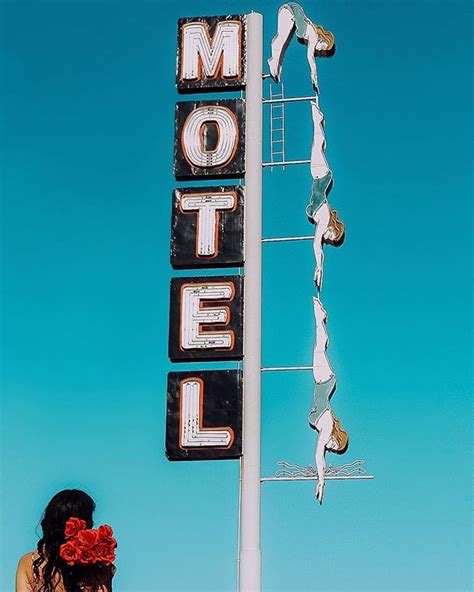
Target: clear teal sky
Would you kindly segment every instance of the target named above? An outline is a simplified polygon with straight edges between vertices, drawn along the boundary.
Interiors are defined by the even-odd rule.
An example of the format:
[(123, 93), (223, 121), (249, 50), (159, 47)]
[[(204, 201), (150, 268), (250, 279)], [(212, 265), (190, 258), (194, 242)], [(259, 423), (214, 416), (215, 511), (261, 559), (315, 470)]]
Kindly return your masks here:
[[(61, 487), (83, 487), (97, 499), (97, 520), (113, 524), (120, 542), (116, 588), (119, 592), (224, 592), (236, 589), (238, 462), (170, 463), (164, 457), (166, 374), (173, 366), (167, 360), (168, 303), (169, 257), (173, 133), (176, 21), (179, 16), (240, 13), (253, 9), (265, 15), (265, 54), (275, 30), (278, 3), (269, 1), (63, 2), (2, 2), (1, 7), (3, 222), (3, 377), (1, 439), (1, 592), (10, 590), (17, 558), (36, 544), (35, 526), (48, 499)], [(336, 178), (331, 200), (347, 226), (344, 247), (327, 251), (324, 299), (329, 315), (330, 355), (339, 380), (333, 406), (351, 435), (346, 457), (328, 457), (336, 463), (362, 458), (377, 479), (370, 482), (328, 482), (324, 506), (315, 504), (312, 483), (276, 483), (262, 486), (264, 592), (303, 591), (458, 592), (471, 590), (472, 516), (471, 446), (472, 246), (472, 6), (466, 1), (324, 0), (304, 3), (309, 15), (335, 33), (338, 52), (329, 60), (319, 60), (321, 106), (326, 116), (327, 156)], [(311, 306), (313, 257), (310, 243), (264, 246), (264, 365), (309, 364), (314, 332)], [(310, 373), (263, 376), (263, 474), (272, 474), (279, 458), (304, 465), (312, 463), (314, 435), (305, 422), (313, 390)], [(304, 212), (310, 185), (309, 170), (303, 167), (264, 173), (264, 236), (310, 234)], [(308, 158), (312, 132), (309, 105), (287, 107), (288, 158)], [(291, 44), (283, 76), (288, 96), (310, 93), (303, 45)], [(207, 369), (217, 364), (186, 365)]]

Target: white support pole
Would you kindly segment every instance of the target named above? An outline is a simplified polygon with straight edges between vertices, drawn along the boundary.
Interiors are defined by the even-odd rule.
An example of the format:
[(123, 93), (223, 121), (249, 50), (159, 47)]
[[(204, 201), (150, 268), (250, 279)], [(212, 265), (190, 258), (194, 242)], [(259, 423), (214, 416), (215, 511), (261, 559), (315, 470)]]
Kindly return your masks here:
[(259, 592), (261, 588), (260, 507), (260, 449), (261, 427), (261, 280), (262, 198), (262, 64), (263, 18), (260, 13), (252, 13), (247, 16), (247, 75), (246, 98), (246, 162), (245, 185), (245, 261), (244, 292), (244, 367), (243, 371), (244, 391), (243, 416), (243, 455), (241, 461), (240, 551), (239, 556), (239, 592)]

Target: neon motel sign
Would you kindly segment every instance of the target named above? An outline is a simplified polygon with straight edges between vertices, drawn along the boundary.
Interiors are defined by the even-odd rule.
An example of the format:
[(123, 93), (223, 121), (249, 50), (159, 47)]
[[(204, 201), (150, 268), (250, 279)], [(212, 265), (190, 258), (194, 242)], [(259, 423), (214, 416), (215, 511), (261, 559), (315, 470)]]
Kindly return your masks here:
[[(201, 275), (172, 278), (170, 296), (169, 357), (174, 362), (224, 361), (245, 359), (244, 370), (231, 369), (170, 372), (168, 376), (166, 442), (166, 455), (169, 460), (203, 460), (241, 457), (239, 591), (257, 592), (261, 587), (260, 482), (308, 479), (316, 481), (315, 498), (322, 503), (325, 479), (370, 479), (358, 460), (338, 467), (326, 466), (326, 451), (342, 453), (347, 449), (348, 436), (328, 405), (336, 387), (336, 376), (328, 357), (327, 315), (321, 300), (324, 245), (342, 245), (345, 227), (327, 200), (334, 178), (325, 155), (324, 115), (320, 108), (316, 58), (333, 55), (335, 36), (308, 18), (299, 3), (283, 3), (278, 10), (278, 29), (272, 40), (268, 74), (262, 74), (263, 16), (257, 13), (237, 16), (184, 18), (179, 20), (176, 84), (180, 93), (245, 89), (246, 100), (238, 98), (178, 101), (175, 114), (174, 176), (189, 185), (174, 188), (172, 200), (171, 265), (176, 269), (245, 267), (245, 285), (242, 275)], [(315, 227), (313, 243), (316, 265), (314, 276), (316, 292), (312, 299), (316, 330), (312, 366), (261, 367), (261, 225), (262, 167), (309, 164), (312, 181), (310, 202), (304, 211)], [(318, 432), (315, 455), (316, 469), (281, 461), (275, 477), (260, 476), (261, 371), (312, 370), (315, 383), (308, 424)], [(279, 83), (285, 50), (293, 36), (308, 46), (306, 53), (314, 95), (284, 98), (283, 87), (268, 99), (263, 99), (262, 78), (270, 78)], [(313, 123), (313, 141), (310, 160), (285, 161), (284, 141), (278, 133), (284, 131), (284, 102), (309, 101)], [(270, 104), (270, 122), (280, 121), (276, 128), (270, 125), (271, 162), (262, 163), (262, 103)], [(224, 179), (245, 177), (245, 184), (224, 184)], [(309, 237), (283, 237), (269, 240), (305, 240)], [(192, 180), (206, 180), (205, 186), (193, 185)]]
[[(169, 372), (168, 377), (166, 440), (166, 455), (169, 460), (203, 460), (241, 457), (242, 451), (242, 408), (243, 388), (242, 371), (234, 369)], [(223, 275), (175, 277), (171, 280), (170, 299), (169, 356), (172, 362), (187, 362), (241, 360), (243, 355), (243, 276)], [(242, 184), (226, 185), (218, 184), (201, 187), (191, 185), (174, 189), (172, 197), (171, 259), (173, 269), (244, 267), (244, 219), (245, 189)], [(174, 172), (177, 180), (220, 179), (243, 176), (245, 172), (245, 130), (246, 108), (245, 100), (240, 98), (177, 101), (175, 113)], [(179, 92), (226, 91), (244, 88), (246, 83), (246, 15), (237, 16), (185, 18), (178, 20), (178, 43), (176, 84)]]

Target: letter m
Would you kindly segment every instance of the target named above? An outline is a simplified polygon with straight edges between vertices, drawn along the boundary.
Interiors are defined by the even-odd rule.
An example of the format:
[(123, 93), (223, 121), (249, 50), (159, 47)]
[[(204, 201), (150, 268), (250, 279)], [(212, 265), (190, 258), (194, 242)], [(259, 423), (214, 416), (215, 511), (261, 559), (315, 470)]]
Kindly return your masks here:
[(223, 20), (217, 22), (212, 37), (209, 31), (209, 26), (207, 22), (198, 21), (183, 23), (181, 31), (181, 55), (179, 77), (181, 83), (190, 83), (208, 80), (213, 81), (212, 86), (220, 86), (219, 81), (240, 81), (242, 74), (242, 22), (238, 20)]

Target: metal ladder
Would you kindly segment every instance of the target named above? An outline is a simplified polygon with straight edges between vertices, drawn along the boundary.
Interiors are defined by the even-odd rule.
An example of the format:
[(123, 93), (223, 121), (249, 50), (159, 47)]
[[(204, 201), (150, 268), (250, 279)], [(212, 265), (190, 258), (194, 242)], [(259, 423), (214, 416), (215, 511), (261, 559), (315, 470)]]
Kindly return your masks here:
[[(270, 102), (270, 130), (271, 152), (271, 163), (284, 162), (285, 160), (285, 102)], [(281, 87), (281, 92), (273, 93), (273, 85), (270, 85), (270, 99), (273, 100), (284, 99), (284, 86), (282, 82)], [(274, 170), (272, 166), (270, 170)]]

